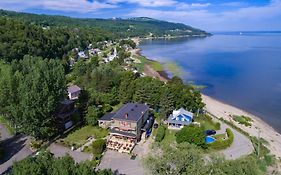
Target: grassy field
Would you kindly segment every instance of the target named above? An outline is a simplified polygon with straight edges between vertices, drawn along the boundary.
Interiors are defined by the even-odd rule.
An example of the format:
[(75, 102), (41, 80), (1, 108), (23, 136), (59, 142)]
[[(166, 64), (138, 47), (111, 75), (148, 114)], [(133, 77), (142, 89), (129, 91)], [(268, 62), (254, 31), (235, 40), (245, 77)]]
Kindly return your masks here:
[(89, 126), (85, 126), (77, 130), (76, 130), (68, 135), (67, 137), (63, 139), (65, 143), (66, 143), (69, 145), (77, 145), (78, 147), (81, 146), (86, 143), (88, 138), (91, 137), (93, 137), (97, 139), (106, 137), (108, 135), (108, 131), (107, 130), (96, 126), (92, 126), (88, 125)]
[(144, 66), (147, 61), (146, 57), (142, 56), (140, 56), (136, 55), (135, 57), (141, 62), (139, 63), (135, 63), (134, 65), (137, 69), (138, 71), (143, 72), (144, 70)]
[(201, 116), (197, 117), (195, 117), (194, 121), (200, 123), (202, 127), (204, 127), (205, 130), (218, 130), (219, 128), (217, 127), (215, 122), (211, 119), (207, 117)]

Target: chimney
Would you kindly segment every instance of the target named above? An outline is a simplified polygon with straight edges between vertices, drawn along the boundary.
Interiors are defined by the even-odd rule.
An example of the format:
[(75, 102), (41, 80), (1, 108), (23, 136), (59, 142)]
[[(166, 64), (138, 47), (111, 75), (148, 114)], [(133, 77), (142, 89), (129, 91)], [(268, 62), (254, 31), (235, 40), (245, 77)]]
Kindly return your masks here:
[(128, 113), (126, 113), (125, 116), (126, 120), (128, 117)]

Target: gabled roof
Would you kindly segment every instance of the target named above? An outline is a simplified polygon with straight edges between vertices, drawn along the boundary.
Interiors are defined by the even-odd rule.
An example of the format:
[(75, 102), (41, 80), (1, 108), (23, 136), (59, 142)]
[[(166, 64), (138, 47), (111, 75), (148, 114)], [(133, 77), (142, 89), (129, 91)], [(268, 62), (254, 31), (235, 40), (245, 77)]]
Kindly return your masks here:
[(193, 113), (190, 112), (185, 110), (186, 109), (180, 108), (179, 110), (175, 110), (172, 112), (174, 113), (169, 116), (168, 121), (169, 123), (184, 124), (190, 124), (188, 123), (192, 122), (193, 117)]
[(81, 91), (81, 88), (80, 87), (76, 85), (71, 85), (73, 86), (69, 86), (67, 89), (68, 93), (72, 93), (76, 92)]

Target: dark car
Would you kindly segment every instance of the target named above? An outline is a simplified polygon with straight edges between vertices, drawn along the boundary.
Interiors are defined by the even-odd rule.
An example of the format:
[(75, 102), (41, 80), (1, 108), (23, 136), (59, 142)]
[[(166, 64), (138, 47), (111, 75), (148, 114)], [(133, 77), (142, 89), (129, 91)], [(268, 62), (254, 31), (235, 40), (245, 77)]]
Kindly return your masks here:
[(153, 126), (154, 129), (158, 128), (158, 126), (159, 126), (156, 122)]
[(205, 134), (209, 136), (210, 135), (215, 135), (216, 133), (216, 131), (214, 130), (207, 130), (206, 129)]

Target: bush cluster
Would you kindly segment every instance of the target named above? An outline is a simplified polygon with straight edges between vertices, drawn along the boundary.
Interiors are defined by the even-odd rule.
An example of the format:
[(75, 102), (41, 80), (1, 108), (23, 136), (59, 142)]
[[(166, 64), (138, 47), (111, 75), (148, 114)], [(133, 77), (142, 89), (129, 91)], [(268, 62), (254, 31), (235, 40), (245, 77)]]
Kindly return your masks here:
[(166, 130), (165, 126), (161, 125), (161, 127), (160, 125), (157, 131), (157, 133), (155, 139), (156, 142), (160, 142), (164, 139), (165, 135), (165, 130)]

